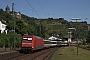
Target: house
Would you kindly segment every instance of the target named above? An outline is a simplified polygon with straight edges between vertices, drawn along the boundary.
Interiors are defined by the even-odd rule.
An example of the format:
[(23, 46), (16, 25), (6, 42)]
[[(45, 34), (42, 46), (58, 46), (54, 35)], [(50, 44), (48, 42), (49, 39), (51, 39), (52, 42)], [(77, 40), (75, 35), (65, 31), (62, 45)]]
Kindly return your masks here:
[(21, 18), (21, 13), (20, 12), (16, 12), (15, 14), (16, 18), (22, 19)]
[(52, 40), (56, 40), (59, 39), (53, 36), (49, 37), (48, 39)]
[(0, 19), (0, 33), (1, 33), (5, 32), (7, 35), (6, 25), (7, 27), (6, 22), (6, 21), (2, 19)]
[[(19, 12), (15, 12), (15, 17), (21, 19), (21, 15), (20, 10)], [(7, 5), (5, 9), (7, 13), (11, 14), (12, 16), (12, 12), (10, 12), (10, 9), (8, 5)]]

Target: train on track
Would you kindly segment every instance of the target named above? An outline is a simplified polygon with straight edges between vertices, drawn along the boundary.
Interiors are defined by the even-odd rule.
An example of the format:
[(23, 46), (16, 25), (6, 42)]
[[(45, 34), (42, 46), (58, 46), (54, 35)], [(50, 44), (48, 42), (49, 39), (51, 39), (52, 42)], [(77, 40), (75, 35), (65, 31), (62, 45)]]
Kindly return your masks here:
[[(23, 35), (22, 38), (21, 44), (21, 48), (20, 52), (24, 53), (28, 53), (38, 50), (52, 47), (59, 46), (60, 46), (60, 41), (54, 40), (53, 41), (48, 39), (44, 39), (40, 37), (33, 35)], [(58, 44), (57, 45), (57, 43), (58, 43)]]
[(38, 50), (52, 47), (59, 46), (68, 46), (70, 43), (70, 45), (74, 45), (74, 46), (78, 43), (76, 41), (69, 43), (67, 42), (69, 41), (65, 42), (67, 41), (62, 41), (59, 39), (51, 39), (53, 40), (48, 39), (44, 39), (40, 37), (33, 35), (24, 35), (22, 36), (21, 47), (20, 52), (23, 53), (28, 53)]

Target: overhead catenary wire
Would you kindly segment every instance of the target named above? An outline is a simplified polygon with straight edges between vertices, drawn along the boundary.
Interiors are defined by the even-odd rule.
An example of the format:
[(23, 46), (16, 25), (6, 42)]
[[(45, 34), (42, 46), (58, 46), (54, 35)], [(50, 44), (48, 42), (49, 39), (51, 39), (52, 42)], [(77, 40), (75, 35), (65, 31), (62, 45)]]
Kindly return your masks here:
[(40, 28), (39, 26), (40, 30), (40, 37), (41, 35), (41, 19), (37, 12), (36, 12), (32, 6), (28, 1), (29, 0), (26, 0), (29, 5), (33, 10), (39, 18), (40, 20)]
[(47, 17), (39, 1), (37, 0), (37, 1), (39, 4), (41, 8), (43, 13), (44, 13), (45, 17)]
[(39, 18), (40, 20), (41, 18), (40, 17), (33, 7), (29, 2), (30, 1), (26, 0), (29, 5), (33, 10)]

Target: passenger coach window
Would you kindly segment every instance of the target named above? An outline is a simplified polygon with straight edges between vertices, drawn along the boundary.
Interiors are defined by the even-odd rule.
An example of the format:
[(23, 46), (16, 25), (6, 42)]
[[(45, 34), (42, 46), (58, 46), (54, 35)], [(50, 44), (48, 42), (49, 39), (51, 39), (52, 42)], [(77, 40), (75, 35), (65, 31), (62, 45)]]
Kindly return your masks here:
[(49, 44), (51, 42), (47, 41), (44, 41), (45, 44)]

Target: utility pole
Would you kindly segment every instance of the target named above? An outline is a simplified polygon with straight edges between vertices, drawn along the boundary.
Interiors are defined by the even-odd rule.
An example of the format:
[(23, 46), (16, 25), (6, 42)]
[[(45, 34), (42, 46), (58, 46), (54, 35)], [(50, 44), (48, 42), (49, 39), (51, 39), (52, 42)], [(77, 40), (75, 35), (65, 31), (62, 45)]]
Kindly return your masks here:
[[(78, 37), (77, 28), (76, 29), (76, 34), (77, 46), (77, 56), (78, 54)], [(70, 20), (76, 20), (76, 22), (77, 24), (77, 20), (81, 20), (81, 18), (73, 18)], [(75, 26), (77, 27), (77, 25)]]
[(15, 18), (14, 11), (14, 3), (12, 3), (12, 31), (13, 33), (12, 34), (13, 38), (12, 36), (13, 40), (13, 48), (15, 48), (15, 23), (14, 16)]
[(41, 18), (40, 20), (40, 37), (41, 35)]

